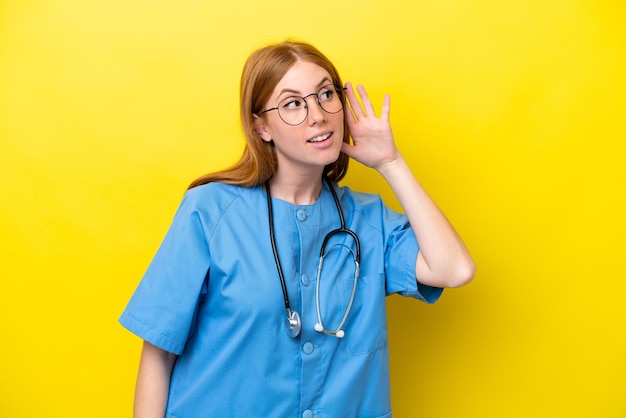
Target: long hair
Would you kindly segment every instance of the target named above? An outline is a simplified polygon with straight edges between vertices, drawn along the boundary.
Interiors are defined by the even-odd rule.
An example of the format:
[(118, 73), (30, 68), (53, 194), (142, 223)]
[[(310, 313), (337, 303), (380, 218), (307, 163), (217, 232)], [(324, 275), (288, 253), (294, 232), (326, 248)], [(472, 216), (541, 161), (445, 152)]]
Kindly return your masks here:
[[(293, 65), (299, 60), (309, 62), (320, 66), (330, 74), (333, 84), (342, 88), (343, 84), (335, 67), (322, 53), (310, 44), (294, 41), (288, 41), (261, 48), (252, 53), (245, 64), (240, 83), (240, 116), (246, 141), (246, 145), (239, 161), (229, 168), (202, 176), (192, 182), (189, 188), (212, 182), (222, 182), (247, 187), (254, 187), (268, 180), (277, 171), (278, 161), (273, 144), (263, 141), (255, 128), (254, 115), (258, 115), (271, 96), (276, 86)], [(340, 181), (347, 172), (349, 157), (341, 152), (338, 159), (325, 167), (324, 174), (334, 181)], [(344, 142), (349, 143), (349, 130), (344, 118)], [(340, 94), (344, 109), (346, 111), (345, 96)]]

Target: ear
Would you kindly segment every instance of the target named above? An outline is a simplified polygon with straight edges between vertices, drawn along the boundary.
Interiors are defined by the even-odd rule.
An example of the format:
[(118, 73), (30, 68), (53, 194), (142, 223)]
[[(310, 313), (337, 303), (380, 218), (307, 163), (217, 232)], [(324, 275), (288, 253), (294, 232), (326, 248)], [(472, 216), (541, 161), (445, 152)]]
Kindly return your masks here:
[(259, 135), (263, 141), (270, 143), (272, 142), (272, 137), (271, 135), (267, 130), (265, 123), (262, 119), (255, 114), (256, 115), (253, 115), (254, 120), (255, 130)]

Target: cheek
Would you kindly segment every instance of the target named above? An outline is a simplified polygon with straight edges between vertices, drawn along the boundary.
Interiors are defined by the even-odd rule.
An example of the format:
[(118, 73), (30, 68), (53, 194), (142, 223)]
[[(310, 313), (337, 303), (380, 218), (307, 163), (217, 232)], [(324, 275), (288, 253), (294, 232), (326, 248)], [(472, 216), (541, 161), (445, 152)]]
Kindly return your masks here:
[(267, 131), (272, 138), (273, 139), (288, 137), (294, 135), (289, 125), (287, 125), (281, 121), (275, 122), (277, 121), (273, 121), (267, 125)]
[(300, 126), (293, 127), (283, 124), (284, 126), (276, 128), (272, 131), (272, 139), (275, 145), (279, 147), (289, 147), (293, 144), (294, 146), (299, 143), (306, 138), (306, 134)]
[(333, 115), (333, 123), (335, 126), (334, 130), (336, 135), (342, 139), (343, 141), (345, 127), (344, 122), (344, 114), (345, 113), (341, 112), (340, 113)]

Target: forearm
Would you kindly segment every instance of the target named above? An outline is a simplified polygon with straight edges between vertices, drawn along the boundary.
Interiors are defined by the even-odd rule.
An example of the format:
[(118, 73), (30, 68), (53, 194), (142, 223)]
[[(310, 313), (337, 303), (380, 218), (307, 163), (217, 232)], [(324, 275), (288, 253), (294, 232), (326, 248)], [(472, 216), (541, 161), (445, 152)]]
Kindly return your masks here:
[(144, 342), (141, 357), (135, 392), (134, 407), (134, 418), (164, 418), (168, 396), (170, 380), (172, 369), (176, 359), (175, 355), (165, 351), (147, 342)]
[(416, 179), (402, 155), (398, 153), (398, 157), (392, 161), (383, 164), (377, 169), (390, 185), (409, 220), (418, 240), (420, 248), (416, 264), (416, 278), (420, 283), (440, 287), (456, 287), (467, 283), (474, 277), (475, 265), (465, 245), (450, 223), (442, 212)]
[(416, 278), (421, 283), (439, 287), (456, 287), (469, 282), (473, 277), (475, 269), (473, 261), (461, 239), (441, 211), (420, 185), (396, 147), (389, 120), (390, 106), (390, 96), (385, 94), (380, 117), (376, 117), (374, 109), (363, 86), (356, 86), (363, 102), (361, 107), (351, 84), (346, 83), (346, 94), (352, 112), (346, 112), (346, 119), (354, 145), (344, 143), (341, 150), (352, 158), (369, 167), (375, 168), (386, 180), (391, 187), (403, 208), (416, 235), (420, 248), (416, 263)]

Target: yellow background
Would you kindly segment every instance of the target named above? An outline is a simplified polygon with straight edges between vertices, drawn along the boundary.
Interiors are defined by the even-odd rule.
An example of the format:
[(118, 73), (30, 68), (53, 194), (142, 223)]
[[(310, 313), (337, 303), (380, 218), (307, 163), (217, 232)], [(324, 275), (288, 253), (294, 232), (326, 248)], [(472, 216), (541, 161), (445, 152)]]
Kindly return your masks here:
[[(196, 177), (234, 162), (243, 145), (238, 119), (238, 81), (244, 60), (255, 47), (291, 36), (313, 42), (335, 62), (345, 80), (365, 84), (379, 107), (384, 93), (391, 93), (393, 128), (399, 145), (418, 177), (460, 231), (476, 260), (479, 272), (471, 286), (445, 292), (439, 304), (428, 306), (398, 297), (389, 298), (393, 402), (396, 417), (626, 417), (626, 276), (624, 272), (625, 192), (626, 9), (624, 1), (565, 0), (491, 1), (434, 0), (414, 1), (286, 1), (0, 0), (0, 395), (0, 417), (130, 417), (140, 341), (116, 321), (160, 243), (187, 184)], [(380, 176), (354, 163), (345, 183), (362, 190), (380, 192), (392, 207), (400, 208)]]

